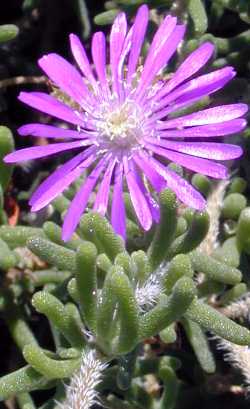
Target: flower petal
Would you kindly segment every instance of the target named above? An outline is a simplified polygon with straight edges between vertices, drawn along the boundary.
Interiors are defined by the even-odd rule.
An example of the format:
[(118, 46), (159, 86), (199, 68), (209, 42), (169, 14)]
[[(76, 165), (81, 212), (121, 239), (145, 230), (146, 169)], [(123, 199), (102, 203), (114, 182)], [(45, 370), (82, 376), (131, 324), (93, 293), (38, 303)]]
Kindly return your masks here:
[(126, 58), (130, 51), (132, 45), (132, 41), (133, 25), (128, 32), (124, 41), (123, 47), (120, 56), (117, 69), (118, 70), (119, 86), (119, 98), (120, 102), (124, 101), (126, 95), (128, 95), (128, 85), (125, 80), (125, 72), (124, 65)]
[(59, 139), (82, 139), (90, 137), (92, 135), (85, 133), (83, 133), (79, 131), (67, 129), (60, 127), (58, 127), (36, 123), (31, 123), (33, 124), (29, 124), (21, 126), (18, 130), (19, 135), (24, 136), (28, 136), (26, 135), (37, 137), (41, 137)]
[(149, 148), (151, 150), (155, 153), (183, 166), (188, 169), (217, 179), (226, 179), (228, 176), (228, 171), (226, 167), (218, 163), (192, 156), (180, 153), (157, 147), (150, 145)]
[(132, 77), (135, 72), (140, 54), (144, 39), (148, 23), (148, 17), (149, 13), (147, 5), (142, 5), (138, 10), (135, 19), (133, 27), (132, 40), (132, 45), (129, 57), (128, 63), (127, 82), (131, 84)]
[(35, 205), (50, 188), (68, 173), (72, 171), (76, 167), (83, 161), (92, 155), (96, 155), (96, 147), (91, 147), (80, 153), (55, 170), (50, 176), (45, 179), (33, 194), (29, 202), (31, 206)]
[[(79, 165), (69, 172), (65, 174), (54, 183), (50, 185), (50, 187), (46, 189), (40, 197), (35, 202), (33, 199), (33, 203), (31, 211), (38, 211), (43, 208), (48, 204), (55, 198), (60, 194), (74, 181), (82, 174), (84, 170), (90, 166), (95, 160), (96, 156), (92, 154)], [(46, 178), (45, 182), (48, 180)]]
[(78, 37), (74, 34), (70, 34), (69, 39), (70, 37), (70, 44), (72, 53), (79, 67), (84, 75), (89, 81), (94, 88), (97, 84), (92, 71), (89, 60), (86, 53), (83, 45)]
[(70, 206), (65, 216), (62, 231), (62, 237), (63, 241), (68, 241), (71, 237), (78, 224), (79, 221), (82, 214), (85, 209), (91, 193), (96, 185), (98, 179), (106, 164), (107, 160), (107, 156), (104, 156), (97, 165), (84, 182), (72, 201)]
[(118, 71), (119, 62), (123, 47), (127, 31), (127, 22), (125, 13), (119, 13), (115, 19), (111, 29), (110, 38), (110, 64), (112, 76), (113, 86), (113, 91), (119, 95), (120, 93), (120, 82), (121, 78), (119, 78)]
[(171, 119), (161, 122), (157, 125), (157, 129), (166, 129), (179, 128), (191, 126), (201, 125), (214, 124), (227, 121), (238, 118), (242, 116), (247, 112), (248, 108), (246, 104), (237, 103), (237, 104), (223, 105), (203, 110), (177, 118)]
[(94, 101), (93, 95), (91, 95), (81, 76), (75, 67), (59, 55), (52, 53), (42, 57), (38, 62), (40, 66), (49, 78), (63, 91), (75, 101), (85, 108), (86, 111), (91, 111), (87, 102), (86, 101), (90, 103)]
[(123, 197), (123, 167), (122, 163), (118, 163), (115, 172), (115, 179), (113, 193), (112, 197), (111, 220), (114, 231), (125, 239), (126, 239), (126, 214), (124, 202)]
[(92, 56), (95, 67), (96, 72), (102, 88), (106, 91), (104, 95), (106, 96), (110, 94), (110, 90), (108, 85), (106, 67), (106, 42), (105, 35), (101, 32), (97, 32), (93, 35), (92, 42), (92, 46), (91, 48)]
[(192, 185), (183, 178), (173, 171), (168, 169), (164, 169), (161, 165), (157, 169), (165, 178), (167, 182), (168, 187), (173, 190), (176, 194), (179, 200), (185, 204), (197, 210), (204, 210), (206, 206), (206, 201), (200, 193), (195, 189), (194, 189)]
[(175, 18), (170, 18), (169, 28), (166, 33), (158, 43), (158, 47), (156, 47), (154, 51), (150, 49), (149, 53), (147, 58), (143, 69), (138, 87), (135, 94), (137, 99), (140, 99), (143, 95), (146, 89), (150, 84), (154, 78), (158, 73), (167, 63), (174, 53), (179, 43), (182, 39), (184, 35), (185, 30), (185, 26), (175, 26)]
[(189, 206), (198, 210), (203, 210), (206, 205), (206, 201), (199, 192), (195, 190), (191, 184), (174, 172), (164, 166), (158, 161), (154, 158), (141, 150), (140, 155), (141, 159), (140, 166), (153, 187), (156, 179), (156, 175), (158, 175), (158, 178), (162, 178), (165, 182), (165, 184), (162, 183), (162, 188), (167, 186), (175, 192), (180, 201), (184, 203)]
[(158, 146), (190, 155), (197, 157), (206, 158), (216, 160), (229, 160), (237, 158), (241, 156), (243, 152), (241, 147), (236, 145), (227, 144), (219, 143), (191, 142), (187, 142), (165, 141), (159, 141), (153, 138), (147, 138), (146, 140), (152, 144)]
[(235, 119), (233, 120), (216, 124), (205, 125), (201, 126), (196, 126), (180, 130), (168, 130), (164, 131), (164, 130), (159, 133), (160, 138), (166, 137), (167, 138), (180, 138), (178, 137), (185, 138), (206, 138), (222, 136), (233, 134), (240, 132), (246, 127), (247, 123), (246, 119)]
[[(220, 89), (235, 76), (235, 72), (233, 67), (226, 67), (215, 71), (208, 74), (203, 75), (192, 80), (179, 87), (174, 91), (158, 102), (160, 103), (156, 105), (157, 111), (161, 109), (167, 105), (174, 102), (176, 104), (187, 102), (194, 99), (201, 98), (214, 92)], [(154, 118), (155, 119), (159, 119), (165, 115), (160, 116), (158, 112)], [(173, 107), (171, 112), (174, 110)]]
[(150, 209), (147, 201), (144, 195), (138, 185), (132, 170), (131, 171), (130, 165), (128, 160), (125, 156), (123, 160), (125, 176), (127, 181), (128, 188), (130, 193), (132, 203), (136, 214), (140, 223), (144, 230), (150, 230), (152, 223), (152, 217)]
[(61, 143), (51, 144), (43, 146), (39, 146), (28, 148), (21, 149), (11, 153), (5, 156), (4, 161), (7, 163), (13, 163), (21, 161), (26, 161), (40, 158), (49, 156), (59, 152), (74, 149), (91, 144), (91, 142), (83, 140), (85, 141), (77, 141), (73, 142)]
[(59, 101), (53, 97), (45, 93), (39, 92), (21, 92), (18, 99), (28, 105), (42, 112), (53, 116), (67, 122), (84, 127), (86, 123), (81, 116), (80, 113), (75, 111), (71, 108)]
[[(215, 92), (220, 89), (229, 81), (235, 76), (235, 73), (231, 67), (225, 67), (227, 68), (217, 71), (223, 71), (220, 73), (211, 73), (190, 81), (182, 86), (178, 88), (172, 93), (168, 95), (160, 101), (158, 106), (155, 104), (157, 112), (152, 115), (149, 120), (149, 124), (165, 117), (169, 114), (177, 111), (185, 107), (192, 105), (203, 97)], [(159, 108), (163, 108), (161, 111)], [(166, 106), (165, 108), (162, 107)]]
[(161, 90), (156, 96), (157, 100), (161, 99), (164, 95), (168, 94), (171, 90), (175, 88), (184, 81), (192, 76), (204, 66), (211, 57), (213, 53), (215, 48), (213, 44), (208, 42), (205, 42), (197, 49), (190, 54), (179, 67), (172, 77)]
[(116, 158), (112, 158), (114, 159), (111, 159), (106, 170), (101, 183), (97, 192), (95, 203), (93, 209), (94, 210), (100, 213), (103, 217), (106, 213), (108, 202), (110, 187), (112, 177), (114, 168), (116, 163)]
[[(141, 76), (140, 82), (137, 90), (137, 94), (142, 88), (143, 83), (148, 76), (150, 72), (150, 68), (152, 67), (155, 60), (159, 60), (163, 49), (164, 51), (164, 46), (169, 45), (169, 41), (176, 28), (177, 21), (176, 17), (174, 17), (167, 15), (159, 27), (154, 36), (152, 42), (148, 51)], [(150, 83), (150, 79), (146, 84), (145, 82), (145, 87)], [(154, 77), (155, 73), (151, 76)]]
[(160, 49), (162, 49), (162, 46), (165, 45), (168, 40), (170, 36), (173, 32), (176, 26), (177, 22), (177, 18), (169, 15), (167, 15), (162, 22), (154, 35), (152, 42), (150, 46), (146, 60), (146, 61), (152, 57), (153, 56), (157, 55)]
[(118, 76), (121, 80), (123, 78), (124, 74), (124, 63), (127, 56), (131, 48), (132, 44), (133, 26), (132, 26), (128, 32), (125, 38), (122, 50), (120, 56), (118, 66)]
[(157, 173), (153, 167), (149, 165), (148, 167), (147, 162), (148, 159), (145, 156), (142, 151), (133, 155), (133, 159), (134, 161), (141, 170), (146, 176), (155, 190), (158, 192), (162, 192), (161, 191), (165, 186), (166, 188), (166, 183), (163, 177)]
[(151, 212), (152, 217), (154, 221), (158, 223), (160, 219), (160, 212), (158, 203), (157, 203), (151, 195), (148, 189), (147, 189), (138, 172), (135, 165), (135, 161), (131, 161), (131, 170), (133, 173), (137, 183), (141, 191), (146, 199)]

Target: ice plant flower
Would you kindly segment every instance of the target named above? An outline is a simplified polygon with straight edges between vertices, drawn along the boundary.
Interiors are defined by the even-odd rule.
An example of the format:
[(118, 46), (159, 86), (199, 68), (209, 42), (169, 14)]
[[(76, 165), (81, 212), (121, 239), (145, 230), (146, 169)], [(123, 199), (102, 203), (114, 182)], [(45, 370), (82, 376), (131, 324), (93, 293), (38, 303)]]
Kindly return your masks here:
[(69, 35), (71, 50), (80, 71), (56, 53), (48, 54), (39, 60), (40, 67), (55, 85), (73, 101), (74, 105), (66, 103), (51, 95), (40, 92), (21, 92), (19, 99), (28, 105), (71, 125), (70, 129), (35, 123), (22, 126), (18, 134), (51, 138), (59, 142), (41, 146), (22, 149), (6, 156), (4, 161), (10, 163), (41, 158), (61, 152), (75, 150), (77, 154), (51, 174), (34, 193), (30, 201), (31, 211), (38, 211), (49, 203), (62, 192), (88, 168), (92, 169), (73, 199), (64, 219), (62, 237), (66, 241), (71, 237), (88, 202), (92, 191), (98, 186), (93, 209), (103, 215), (107, 213), (110, 189), (113, 184), (111, 219), (115, 231), (125, 238), (126, 222), (123, 189), (126, 183), (139, 222), (145, 230), (149, 230), (153, 222), (159, 220), (159, 210), (152, 191), (160, 192), (165, 186), (171, 188), (182, 202), (196, 209), (203, 209), (206, 201), (189, 183), (166, 166), (166, 160), (179, 164), (185, 168), (219, 179), (227, 178), (227, 167), (217, 162), (238, 158), (242, 152), (239, 146), (214, 142), (209, 142), (209, 138), (233, 134), (242, 130), (247, 122), (241, 118), (247, 110), (247, 106), (241, 103), (217, 106), (189, 114), (172, 117), (169, 115), (218, 90), (235, 76), (233, 67), (227, 67), (193, 78), (195, 74), (205, 65), (213, 53), (214, 46), (207, 41), (189, 55), (169, 79), (159, 76), (183, 39), (185, 27), (178, 24), (175, 17), (167, 15), (155, 33), (143, 65), (141, 65), (140, 56), (147, 28), (149, 11), (145, 4), (138, 9), (132, 28), (128, 28), (125, 13), (119, 13), (111, 28), (109, 53), (107, 53), (105, 35), (101, 32), (94, 33), (91, 47), (93, 68), (79, 39), (73, 34)]

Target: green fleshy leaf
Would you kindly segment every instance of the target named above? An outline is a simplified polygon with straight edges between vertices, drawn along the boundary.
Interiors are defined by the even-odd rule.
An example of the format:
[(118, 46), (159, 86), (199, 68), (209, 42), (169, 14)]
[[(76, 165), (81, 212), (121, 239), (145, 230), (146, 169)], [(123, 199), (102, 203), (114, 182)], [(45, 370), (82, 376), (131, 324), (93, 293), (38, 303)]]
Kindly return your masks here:
[(166, 255), (168, 251), (169, 246), (173, 239), (176, 230), (177, 220), (177, 204), (175, 194), (171, 191), (167, 189), (160, 193), (160, 215), (161, 213), (160, 221), (158, 225), (152, 242), (149, 248), (148, 253), (148, 258), (153, 270), (162, 262)]
[[(16, 25), (10, 24), (6, 24), (4, 25), (0, 25), (0, 43), (3, 43), (9, 41), (13, 39), (18, 35), (19, 31), (18, 27)], [(2, 126), (1, 128), (3, 128)]]
[(237, 244), (240, 251), (243, 251), (250, 255), (250, 207), (246, 207), (242, 212), (239, 219), (236, 236), (237, 238)]
[(188, 9), (191, 19), (193, 20), (195, 32), (196, 35), (200, 35), (204, 33), (207, 29), (208, 23), (208, 21), (205, 9), (202, 0), (189, 0), (188, 5)]
[(213, 308), (206, 304), (196, 299), (192, 303), (187, 310), (185, 314), (189, 319), (195, 322), (200, 325), (203, 329), (208, 330), (221, 337), (229, 341), (239, 345), (250, 345), (250, 331), (246, 328), (237, 324)]
[(246, 197), (239, 193), (230, 193), (225, 199), (223, 203), (222, 210), (222, 216), (226, 219), (230, 219), (237, 220), (240, 215), (241, 211), (246, 207), (247, 203)]
[(80, 225), (80, 229), (83, 234), (84, 238), (94, 243), (97, 248), (99, 253), (104, 253), (111, 259), (109, 260), (114, 260), (117, 254), (125, 251), (125, 247), (124, 242), (121, 237), (115, 234), (112, 227), (108, 221), (98, 213), (90, 212), (92, 213), (85, 214), (81, 220)]
[(72, 237), (69, 241), (65, 242), (61, 239), (62, 231), (62, 230), (58, 225), (53, 222), (47, 221), (49, 222), (45, 222), (43, 226), (43, 230), (46, 235), (48, 239), (55, 243), (70, 249), (75, 250), (77, 249), (79, 245), (83, 242), (80, 238), (75, 232)]
[(203, 251), (197, 250), (189, 254), (194, 270), (198, 272), (203, 272), (209, 279), (227, 284), (231, 284), (232, 285), (236, 284), (240, 282), (242, 278), (241, 272), (237, 269), (220, 262), (209, 256), (207, 256)]
[(192, 302), (196, 294), (196, 290), (193, 281), (188, 277), (183, 277), (178, 280), (173, 289), (172, 296), (165, 298), (156, 305), (152, 310), (145, 314), (140, 318), (140, 339), (143, 340), (150, 337), (155, 335), (171, 324), (182, 316)]
[(119, 12), (120, 11), (116, 9), (106, 11), (95, 16), (94, 21), (95, 24), (98, 25), (108, 25), (112, 23)]
[(64, 247), (51, 242), (47, 240), (40, 237), (31, 237), (27, 242), (27, 246), (30, 250), (44, 261), (51, 265), (56, 266), (60, 270), (75, 271), (75, 252)]
[[(5, 190), (10, 180), (13, 170), (13, 166), (9, 164), (4, 163), (3, 159), (6, 155), (14, 150), (14, 140), (11, 132), (8, 128), (4, 126), (0, 126), (0, 183), (4, 191)], [(8, 27), (12, 28), (16, 26), (9, 25), (11, 26), (6, 25), (6, 26), (0, 26), (0, 43), (6, 41), (5, 37), (11, 39), (14, 32), (11, 33), (11, 28), (8, 32)], [(6, 31), (2, 28), (6, 27)]]
[(202, 241), (206, 237), (209, 227), (209, 215), (205, 212), (196, 212), (193, 217), (188, 231), (181, 236), (174, 240), (169, 250), (167, 256), (169, 260), (171, 258), (177, 254), (182, 253), (188, 253), (197, 247)]
[(29, 238), (37, 236), (44, 237), (44, 233), (42, 229), (33, 227), (23, 226), (0, 226), (0, 238), (6, 242), (7, 244), (11, 249), (15, 249), (17, 247), (25, 247), (27, 243), (27, 242)]
[(49, 380), (56, 379), (62, 379), (71, 377), (74, 371), (79, 368), (80, 364), (80, 359), (62, 360), (57, 360), (49, 358), (40, 347), (31, 344), (24, 347), (23, 354), (26, 360), (36, 371), (44, 376)]
[(0, 379), (0, 401), (10, 398), (14, 396), (18, 393), (32, 391), (38, 389), (44, 389), (48, 388), (53, 387), (53, 384), (49, 383), (47, 378), (43, 376), (38, 372), (33, 369), (30, 365), (28, 365), (1, 378)]
[(164, 290), (166, 294), (170, 294), (173, 287), (178, 280), (183, 276), (187, 276), (191, 278), (193, 277), (194, 273), (191, 263), (190, 259), (187, 255), (183, 254), (179, 254), (173, 258), (169, 264), (167, 269), (167, 273), (165, 275), (163, 280), (163, 284)]
[(97, 251), (95, 245), (89, 242), (86, 242), (80, 245), (76, 253), (76, 278), (77, 288), (79, 296), (79, 301), (84, 319), (90, 329), (95, 332), (96, 328), (97, 299), (97, 284), (96, 265)]
[[(118, 265), (113, 270), (111, 279), (112, 285), (113, 296), (116, 297), (118, 305), (118, 318), (120, 322), (120, 331), (118, 339), (114, 342), (113, 349), (117, 355), (124, 354), (130, 352), (136, 345), (138, 341), (138, 327), (139, 309), (136, 302), (133, 289), (127, 276)], [(131, 333), (133, 335), (131, 338)]]
[(198, 324), (190, 320), (187, 319), (182, 321), (185, 331), (190, 343), (192, 346), (198, 361), (205, 372), (210, 373), (214, 373), (216, 369), (215, 361), (213, 355), (211, 351), (206, 337), (204, 333)]
[(33, 297), (32, 303), (38, 312), (45, 314), (58, 331), (59, 330), (69, 342), (72, 346), (80, 348), (84, 345), (84, 341), (83, 336), (81, 329), (76, 325), (75, 321), (72, 316), (63, 304), (54, 296), (46, 291), (37, 292)]

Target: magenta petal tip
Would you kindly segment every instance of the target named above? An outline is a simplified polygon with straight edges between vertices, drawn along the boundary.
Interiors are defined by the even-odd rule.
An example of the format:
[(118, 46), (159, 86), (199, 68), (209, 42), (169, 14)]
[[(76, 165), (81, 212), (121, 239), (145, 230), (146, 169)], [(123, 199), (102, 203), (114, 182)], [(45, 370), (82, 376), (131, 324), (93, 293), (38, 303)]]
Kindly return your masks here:
[(12, 153), (11, 153), (7, 155), (3, 158), (3, 160), (5, 163), (9, 163), (10, 164), (11, 163), (15, 163), (16, 161), (12, 159)]

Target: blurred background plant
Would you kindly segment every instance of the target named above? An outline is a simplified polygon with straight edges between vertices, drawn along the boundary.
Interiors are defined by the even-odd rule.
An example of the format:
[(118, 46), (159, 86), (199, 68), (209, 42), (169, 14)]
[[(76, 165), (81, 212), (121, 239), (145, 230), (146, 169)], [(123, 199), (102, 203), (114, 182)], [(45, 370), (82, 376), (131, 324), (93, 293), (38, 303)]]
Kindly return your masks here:
[[(126, 195), (128, 239), (127, 246), (114, 234), (107, 220), (90, 212), (83, 217), (79, 229), (71, 241), (64, 245), (60, 238), (60, 222), (79, 183), (75, 184), (44, 210), (35, 215), (29, 212), (28, 201), (30, 194), (43, 178), (60, 163), (57, 159), (26, 163), (13, 168), (0, 164), (0, 376), (0, 407), (11, 409), (58, 408), (86, 409), (94, 405), (115, 409), (159, 408), (164, 409), (215, 408), (243, 409), (249, 407), (248, 395), (250, 384), (249, 324), (250, 318), (250, 218), (249, 195), (250, 174), (249, 149), (250, 128), (242, 135), (232, 137), (246, 150), (243, 159), (231, 165), (231, 181), (215, 183), (200, 174), (191, 175), (173, 164), (169, 165), (177, 172), (183, 173), (208, 199), (207, 213), (196, 213), (179, 205), (171, 191), (161, 193), (161, 224), (145, 234), (140, 230), (129, 199)], [(17, 146), (26, 146), (27, 140), (16, 136), (16, 128), (27, 121), (51, 123), (51, 118), (26, 109), (15, 99), (21, 89), (49, 89), (50, 85), (37, 67), (36, 60), (46, 52), (55, 51), (69, 58), (68, 35), (72, 31), (80, 35), (88, 51), (91, 32), (101, 29), (106, 31), (119, 10), (125, 10), (132, 19), (141, 0), (86, 1), (82, 0), (10, 0), (1, 5), (0, 26), (0, 145), (0, 158)], [(209, 40), (217, 46), (210, 68), (231, 64), (238, 70), (238, 77), (222, 91), (201, 101), (198, 107), (221, 102), (249, 102), (250, 52), (250, 5), (248, 0), (178, 0), (147, 0), (151, 17), (148, 41), (166, 13), (171, 13), (187, 24), (187, 36), (168, 68), (171, 73), (185, 56), (203, 42)], [(34, 143), (45, 144), (46, 140), (39, 138)]]

